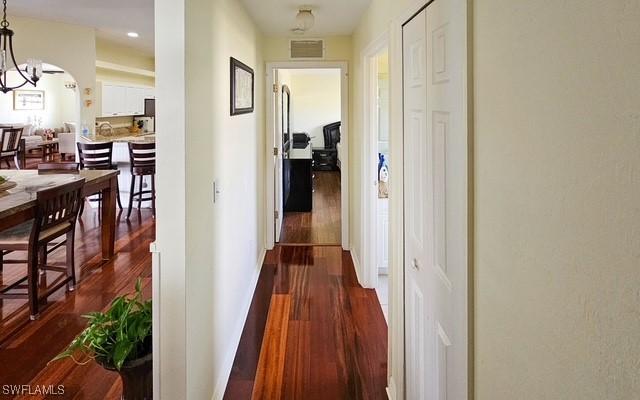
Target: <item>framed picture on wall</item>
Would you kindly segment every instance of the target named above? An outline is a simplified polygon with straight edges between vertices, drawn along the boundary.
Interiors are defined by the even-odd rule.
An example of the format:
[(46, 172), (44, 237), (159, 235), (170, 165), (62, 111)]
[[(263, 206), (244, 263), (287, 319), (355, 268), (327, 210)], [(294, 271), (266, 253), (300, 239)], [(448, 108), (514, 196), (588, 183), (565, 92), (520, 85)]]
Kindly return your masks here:
[(35, 90), (14, 90), (13, 94), (14, 106), (14, 110), (44, 110), (45, 95), (45, 91)]
[(232, 57), (230, 59), (230, 90), (231, 94), (230, 99), (230, 115), (236, 115), (254, 112), (254, 70), (248, 66), (236, 59)]

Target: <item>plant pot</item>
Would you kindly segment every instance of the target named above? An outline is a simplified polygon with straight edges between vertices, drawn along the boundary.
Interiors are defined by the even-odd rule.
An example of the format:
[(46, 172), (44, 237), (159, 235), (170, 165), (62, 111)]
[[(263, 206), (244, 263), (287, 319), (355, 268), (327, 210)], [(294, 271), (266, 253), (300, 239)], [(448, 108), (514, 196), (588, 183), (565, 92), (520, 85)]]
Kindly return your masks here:
[(118, 372), (120, 376), (123, 385), (122, 400), (153, 400), (153, 391), (152, 352), (145, 356), (137, 359), (125, 362), (119, 371), (112, 366), (104, 364), (98, 360), (99, 364), (103, 366), (105, 369)]

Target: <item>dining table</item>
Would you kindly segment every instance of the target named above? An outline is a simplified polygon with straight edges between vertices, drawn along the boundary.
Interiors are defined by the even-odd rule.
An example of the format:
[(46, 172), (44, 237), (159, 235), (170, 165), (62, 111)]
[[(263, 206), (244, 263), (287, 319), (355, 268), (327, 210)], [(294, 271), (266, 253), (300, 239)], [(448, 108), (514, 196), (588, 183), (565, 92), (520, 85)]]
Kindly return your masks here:
[(35, 217), (37, 203), (36, 199), (38, 191), (57, 186), (76, 180), (84, 178), (85, 182), (82, 191), (82, 196), (86, 197), (100, 193), (102, 197), (101, 218), (101, 254), (103, 260), (109, 260), (113, 257), (115, 248), (116, 214), (116, 199), (118, 170), (81, 170), (74, 173), (55, 174), (47, 173), (40, 173), (36, 170), (1, 170), (0, 174), (8, 181), (0, 186), (0, 231), (28, 221)]

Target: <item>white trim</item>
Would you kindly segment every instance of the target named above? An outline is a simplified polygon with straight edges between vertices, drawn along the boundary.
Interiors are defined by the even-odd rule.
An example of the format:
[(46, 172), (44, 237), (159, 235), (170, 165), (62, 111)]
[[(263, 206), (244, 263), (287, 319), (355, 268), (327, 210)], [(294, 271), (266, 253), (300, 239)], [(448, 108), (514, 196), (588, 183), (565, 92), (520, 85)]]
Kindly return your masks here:
[(365, 288), (377, 288), (378, 275), (376, 245), (377, 239), (377, 185), (373, 185), (377, 180), (377, 161), (372, 157), (373, 149), (377, 147), (377, 114), (371, 111), (375, 106), (377, 97), (376, 88), (376, 78), (378, 69), (374, 58), (383, 50), (389, 47), (389, 35), (387, 30), (367, 46), (361, 53), (360, 57), (364, 81), (362, 97), (364, 103), (362, 108), (363, 134), (363, 142), (361, 158), (361, 185), (362, 201), (361, 214), (362, 250), (363, 269), (362, 274), (364, 280), (360, 282)]
[(234, 328), (230, 335), (233, 346), (228, 348), (220, 373), (217, 379), (212, 398), (212, 400), (219, 400), (223, 399), (235, 358), (249, 312), (266, 254), (266, 250), (262, 249), (254, 273), (248, 286), (249, 289), (243, 302), (240, 315), (244, 317), (238, 319)]
[(361, 275), (360, 271), (361, 265), (357, 256), (356, 252), (352, 250), (349, 250), (350, 256), (351, 254), (352, 261), (354, 265), (354, 269), (356, 274), (356, 278), (358, 282), (361, 282)]
[(275, 166), (273, 160), (274, 134), (272, 130), (274, 125), (274, 109), (273, 98), (274, 70), (279, 69), (341, 69), (341, 141), (342, 145), (341, 158), (341, 227), (342, 247), (345, 251), (350, 249), (349, 232), (349, 217), (350, 213), (349, 204), (349, 145), (350, 141), (349, 120), (349, 89), (348, 62), (344, 61), (285, 61), (283, 62), (271, 62), (266, 64), (266, 141), (266, 166), (265, 170), (266, 188), (266, 204), (265, 208), (266, 222), (265, 227), (266, 249), (273, 249), (275, 242), (275, 235), (274, 228), (275, 223), (274, 212), (275, 208), (274, 193), (275, 182), (273, 172)]
[[(155, 241), (150, 244), (150, 251), (152, 254), (152, 300), (153, 304), (152, 311), (152, 354), (159, 354), (161, 346), (160, 342), (161, 340), (160, 332), (161, 328), (161, 321), (160, 323), (161, 314), (160, 310), (161, 306), (161, 293), (160, 289), (161, 275), (161, 255)], [(160, 393), (160, 379), (161, 357), (153, 357), (153, 364), (152, 368), (153, 374), (153, 389), (154, 393)]]
[(142, 76), (153, 78), (155, 78), (156, 74), (155, 71), (138, 68), (123, 65), (104, 61), (96, 60), (96, 68), (106, 69), (108, 70)]
[(395, 400), (398, 398), (397, 395), (397, 391), (395, 381), (393, 378), (390, 378), (388, 387), (386, 388), (386, 392), (389, 400)]

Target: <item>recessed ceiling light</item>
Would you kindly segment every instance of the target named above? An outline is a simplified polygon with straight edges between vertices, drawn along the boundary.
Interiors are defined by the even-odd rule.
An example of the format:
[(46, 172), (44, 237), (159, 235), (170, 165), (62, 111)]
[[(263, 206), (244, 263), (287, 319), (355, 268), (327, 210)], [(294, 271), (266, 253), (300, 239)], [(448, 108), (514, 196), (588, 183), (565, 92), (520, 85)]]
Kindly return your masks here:
[(140, 35), (136, 32), (128, 32), (127, 35), (128, 36), (132, 38), (138, 38), (139, 36)]

